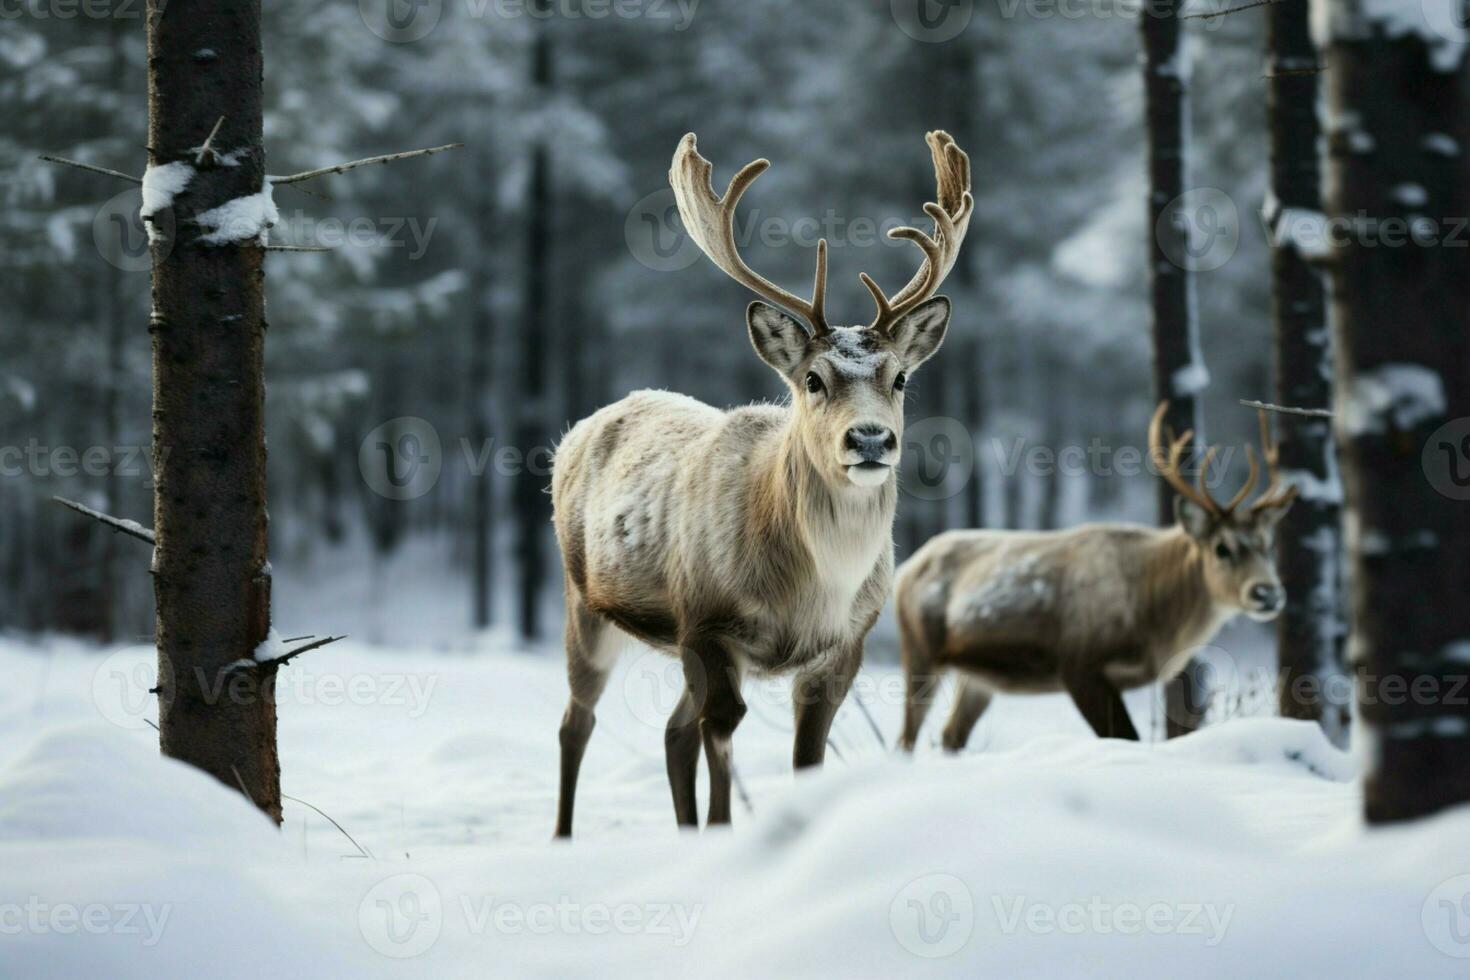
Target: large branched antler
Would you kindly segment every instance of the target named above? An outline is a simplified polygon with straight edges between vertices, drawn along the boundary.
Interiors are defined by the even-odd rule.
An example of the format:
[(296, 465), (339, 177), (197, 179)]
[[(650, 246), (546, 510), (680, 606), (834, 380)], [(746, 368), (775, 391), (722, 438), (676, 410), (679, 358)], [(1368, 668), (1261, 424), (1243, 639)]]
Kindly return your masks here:
[(732, 278), (765, 299), (805, 318), (815, 337), (829, 333), (825, 310), (827, 267), (827, 240), (818, 242), (817, 269), (811, 300), (804, 300), (773, 283), (751, 269), (740, 256), (735, 237), (735, 209), (749, 186), (771, 165), (767, 159), (757, 159), (735, 174), (723, 196), (716, 196), (712, 183), (712, 164), (698, 153), (696, 134), (690, 133), (683, 138), (674, 158), (670, 174), (670, 181), (686, 231), (705, 254)]
[(1272, 438), (1269, 420), (1265, 410), (1258, 410), (1260, 434), (1263, 455), (1267, 466), (1268, 484), (1261, 496), (1252, 505), (1251, 510), (1253, 514), (1267, 509), (1287, 506), (1296, 498), (1300, 490), (1299, 486), (1293, 485), (1283, 488), (1279, 467), (1279, 459), (1280, 447), (1278, 442)]
[[(1164, 479), (1178, 492), (1204, 509), (1217, 520), (1229, 518), (1249, 496), (1259, 480), (1260, 468), (1255, 452), (1248, 444), (1245, 449), (1250, 471), (1245, 483), (1228, 503), (1222, 504), (1214, 499), (1205, 485), (1208, 470), (1219, 447), (1207, 447), (1194, 486), (1181, 473), (1181, 457), (1194, 436), (1193, 430), (1188, 430), (1176, 438), (1171, 430), (1168, 434), (1168, 448), (1164, 446), (1163, 421), (1170, 404), (1165, 400), (1159, 404), (1152, 418), (1149, 429), (1150, 456)], [(1269, 482), (1267, 488), (1251, 507), (1252, 514), (1268, 508), (1283, 506), (1295, 498), (1298, 490), (1295, 486), (1282, 490), (1279, 469), (1279, 445), (1270, 439), (1268, 422), (1262, 411), (1260, 422), (1263, 454), (1268, 468)]]
[(1217, 518), (1223, 516), (1222, 509), (1205, 488), (1204, 477), (1214, 451), (1208, 451), (1199, 473), (1198, 486), (1192, 486), (1181, 472), (1181, 457), (1194, 436), (1194, 430), (1187, 430), (1176, 438), (1171, 429), (1169, 433), (1168, 446), (1165, 450), (1163, 435), (1163, 421), (1168, 409), (1168, 401), (1160, 403), (1151, 419), (1148, 436), (1150, 456), (1161, 476), (1182, 496), (1192, 501)]
[(903, 316), (933, 296), (955, 265), (974, 210), (969, 159), (946, 131), (932, 131), (925, 136), (933, 157), (937, 186), (937, 201), (924, 204), (924, 210), (935, 222), (935, 233), (931, 236), (918, 229), (908, 226), (892, 229), (889, 238), (913, 241), (924, 253), (925, 261), (911, 281), (890, 299), (868, 274), (863, 273), (860, 278), (872, 295), (877, 307), (877, 313), (869, 328), (886, 334)]

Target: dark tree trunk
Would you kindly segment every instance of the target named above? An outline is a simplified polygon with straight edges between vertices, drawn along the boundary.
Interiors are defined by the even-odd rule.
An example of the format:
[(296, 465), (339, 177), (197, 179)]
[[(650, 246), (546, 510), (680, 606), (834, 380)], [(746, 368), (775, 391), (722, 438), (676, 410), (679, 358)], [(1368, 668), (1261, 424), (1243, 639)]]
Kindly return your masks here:
[[(1186, 187), (1185, 161), (1188, 105), (1179, 15), (1184, 0), (1161, 0), (1148, 6), (1141, 15), (1149, 187), (1148, 209), (1150, 308), (1154, 359), (1153, 368), (1155, 396), (1171, 403), (1164, 422), (1178, 433), (1192, 428), (1200, 445), (1204, 439), (1197, 406), (1198, 372), (1202, 370), (1191, 287), (1180, 257), (1188, 255), (1188, 230), (1175, 208)], [(1166, 687), (1168, 733), (1170, 738), (1195, 730), (1202, 719), (1204, 705), (1198, 670), (1193, 663)], [(1173, 491), (1161, 479), (1158, 483), (1159, 521), (1166, 526), (1174, 521)]]
[[(121, 396), (126, 380), (126, 346), (129, 312), (123, 272), (112, 262), (104, 262), (99, 296), (105, 334), (105, 363), (100, 416), (105, 446), (120, 447), (126, 443), (122, 419)], [(123, 547), (137, 543), (123, 541), (118, 534), (104, 533), (100, 560), (104, 620), (102, 638), (104, 642), (113, 642), (125, 633), (123, 624), (130, 618), (123, 576)], [(130, 92), (125, 44), (129, 26), (122, 17), (113, 17), (110, 21), (111, 62), (110, 79), (116, 93)], [(104, 512), (115, 515), (131, 513), (123, 498), (123, 475), (113, 471), (106, 476), (102, 505)], [(136, 558), (136, 546), (128, 557)]]
[(149, 166), (196, 162), (191, 148), (200, 146), (223, 115), (213, 146), (224, 151), (245, 151), (238, 166), (201, 167), (173, 206), (173, 235), (165, 235), (153, 245), (153, 437), (156, 466), (154, 575), (159, 661), (160, 737), (163, 754), (188, 762), (244, 793), (275, 822), (282, 818), (273, 667), (254, 667), (252, 655), (268, 635), (270, 610), (263, 418), (264, 252), (252, 238), (220, 245), (199, 244), (195, 215), (261, 190), (265, 171), (262, 137), (262, 60), (259, 0), (193, 0), (187, 5), (148, 0)]
[[(1470, 504), (1466, 501), (1470, 453), (1470, 249), (1456, 231), (1470, 212), (1470, 180), (1465, 153), (1470, 144), (1470, 68), (1464, 47), (1433, 36), (1435, 62), (1424, 34), (1390, 28), (1368, 5), (1352, 0), (1335, 0), (1327, 53), (1329, 104), (1328, 214), (1341, 231), (1332, 242), (1333, 305), (1339, 413), (1336, 421), (1346, 483), (1353, 591), (1351, 658), (1357, 672), (1358, 710), (1372, 754), (1364, 788), (1366, 817), (1376, 823), (1415, 818), (1470, 800), (1470, 713), (1463, 688), (1470, 623)], [(1403, 237), (1404, 227), (1423, 229), (1418, 241)]]
[[(1279, 209), (1270, 219), (1276, 224), (1272, 252), (1273, 306), (1277, 403), (1308, 408), (1330, 408), (1332, 399), (1330, 334), (1326, 320), (1324, 284), (1320, 273), (1282, 233), (1283, 216), (1321, 211), (1318, 105), (1317, 53), (1310, 34), (1308, 5), (1280, 2), (1268, 8), (1267, 89), (1271, 187)], [(1279, 431), (1281, 467), (1297, 473), (1304, 492), (1278, 529), (1278, 569), (1290, 600), (1277, 623), (1279, 713), (1284, 717), (1318, 721), (1338, 745), (1346, 742), (1349, 705), (1325, 703), (1323, 693), (1329, 680), (1344, 672), (1341, 590), (1341, 506), (1330, 420), (1283, 413), (1273, 421)]]
[[(517, 443), (526, 463), (515, 482), (515, 506), (518, 529), (519, 633), (526, 640), (540, 636), (540, 608), (545, 575), (543, 540), (549, 524), (545, 473), (539, 471), (544, 463), (548, 412), (546, 332), (549, 328), (550, 229), (553, 223), (549, 148), (542, 137), (533, 151), (531, 185), (525, 213), (528, 232), (524, 321), (522, 329), (521, 386)], [(533, 80), (539, 92), (549, 94), (552, 78), (551, 49), (547, 26), (544, 21), (539, 25), (533, 52)], [(536, 0), (544, 8), (545, 0)]]
[(975, 463), (969, 483), (965, 486), (965, 525), (978, 528), (986, 526), (986, 467), (991, 465), (989, 448), (983, 437), (986, 423), (985, 380), (986, 363), (981, 340), (977, 338), (957, 349), (952, 355), (962, 359), (968, 382), (965, 386), (964, 421), (969, 430), (973, 447)]
[[(471, 329), (467, 400), (470, 440), (475, 453), (487, 453), (484, 470), (471, 476), (472, 512), (471, 516), (472, 550), (472, 612), (474, 626), (479, 629), (487, 628), (492, 621), (494, 580), (494, 476), (492, 434), (492, 353), (494, 341), (491, 270), (493, 266), (485, 249), (477, 266), (480, 278), (472, 292)], [(487, 178), (478, 224), (481, 234), (488, 236), (496, 224)]]

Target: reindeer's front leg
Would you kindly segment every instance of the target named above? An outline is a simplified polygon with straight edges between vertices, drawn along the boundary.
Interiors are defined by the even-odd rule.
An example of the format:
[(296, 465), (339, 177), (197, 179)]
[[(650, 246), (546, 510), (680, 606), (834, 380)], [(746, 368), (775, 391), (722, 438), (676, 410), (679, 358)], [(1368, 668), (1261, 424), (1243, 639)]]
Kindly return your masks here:
[(815, 674), (808, 674), (798, 677), (793, 687), (795, 718), (794, 767), (798, 769), (819, 766), (823, 763), (830, 729), (836, 714), (848, 693), (861, 661), (861, 646), (846, 657), (836, 670)]
[(1061, 672), (1062, 681), (1080, 711), (1099, 737), (1139, 741), (1139, 736), (1129, 716), (1121, 695), (1116, 687), (1104, 674), (1100, 666), (1067, 664), (1064, 660)]
[(724, 641), (711, 637), (699, 637), (686, 644), (683, 660), (688, 693), (698, 707), (699, 728), (707, 760), (710, 782), (710, 796), (707, 825), (729, 824), (731, 817), (731, 739), (747, 709), (740, 692), (740, 673), (738, 665)]

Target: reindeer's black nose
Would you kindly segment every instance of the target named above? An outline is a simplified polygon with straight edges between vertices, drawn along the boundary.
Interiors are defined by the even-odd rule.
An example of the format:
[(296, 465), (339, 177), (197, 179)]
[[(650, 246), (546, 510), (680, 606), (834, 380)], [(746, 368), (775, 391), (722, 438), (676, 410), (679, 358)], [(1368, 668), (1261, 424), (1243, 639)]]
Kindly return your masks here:
[(889, 428), (878, 426), (860, 426), (848, 430), (845, 439), (846, 448), (859, 454), (863, 462), (876, 462), (897, 448), (896, 434)]
[(1280, 587), (1268, 584), (1258, 584), (1251, 587), (1249, 591), (1249, 597), (1254, 602), (1264, 611), (1275, 611), (1280, 609), (1284, 604), (1285, 599), (1284, 592)]

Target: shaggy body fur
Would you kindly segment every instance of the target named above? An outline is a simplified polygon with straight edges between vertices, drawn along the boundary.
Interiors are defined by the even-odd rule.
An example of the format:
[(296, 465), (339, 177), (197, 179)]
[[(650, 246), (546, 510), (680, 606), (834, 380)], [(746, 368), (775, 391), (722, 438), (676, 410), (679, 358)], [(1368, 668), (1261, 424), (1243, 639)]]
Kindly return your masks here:
[(828, 487), (799, 447), (788, 409), (756, 405), (722, 412), (681, 394), (638, 391), (576, 425), (558, 450), (553, 487), (557, 531), (574, 600), (647, 643), (677, 656), (683, 638), (697, 635), (720, 640), (744, 667), (770, 673), (809, 669), (857, 655), (859, 645), (888, 595), (892, 565), (891, 529), (896, 493), (893, 478), (876, 490)]
[(945, 749), (960, 750), (995, 692), (1026, 693), (1069, 692), (1098, 734), (1137, 738), (1118, 692), (1173, 677), (1187, 664), (1191, 651), (1208, 642), (1228, 618), (1242, 610), (1250, 587), (1276, 578), (1269, 564), (1269, 528), (1214, 529), (1214, 535), (1228, 534), (1236, 560), (1229, 565), (1206, 550), (1217, 545), (1214, 536), (1202, 543), (1180, 525), (1164, 530), (1128, 525), (1088, 525), (1061, 532), (956, 531), (933, 538), (897, 571), (896, 598), (907, 690), (902, 746), (912, 748), (944, 672), (956, 668), (962, 678), (953, 713), (942, 735)]
[(561, 731), (563, 754), (558, 836), (570, 836), (577, 774), (598, 703), (615, 659), (614, 627), (682, 661), (686, 687), (666, 730), (666, 754), (677, 819), (682, 826), (696, 826), (695, 774), (702, 745), (711, 769), (710, 823), (729, 822), (730, 739), (746, 709), (739, 688), (745, 672), (796, 673), (794, 762), (799, 768), (822, 762), (830, 723), (862, 661), (863, 640), (889, 594), (893, 564), (891, 533), (897, 489), (892, 475), (875, 488), (825, 478), (803, 435), (814, 427), (797, 425), (794, 409), (757, 405), (722, 412), (680, 394), (637, 392), (577, 424), (558, 449), (553, 480), (556, 530), (566, 570), (568, 666), (571, 696)]

